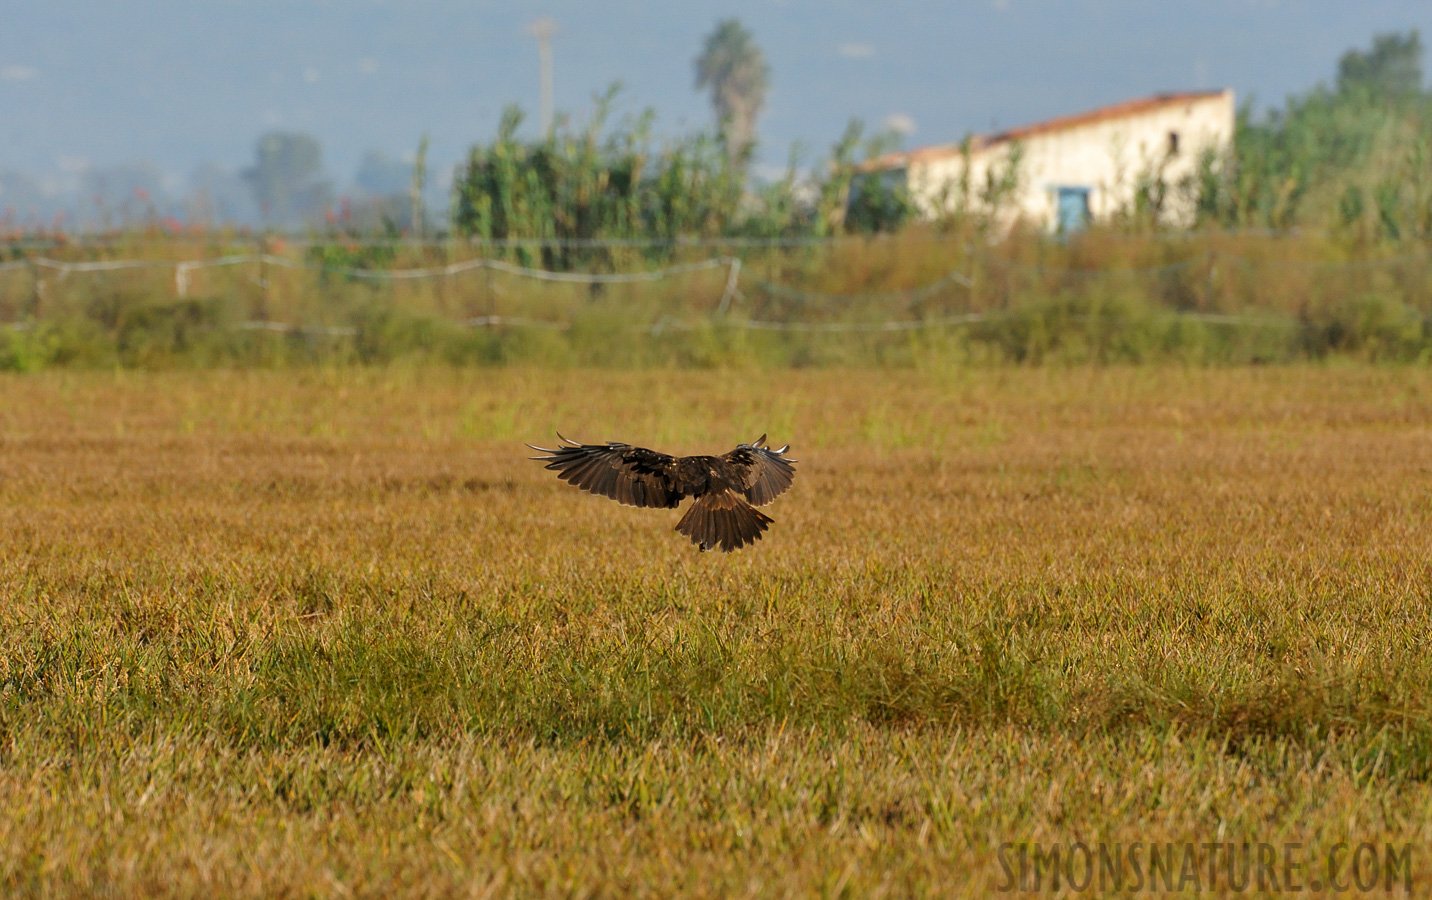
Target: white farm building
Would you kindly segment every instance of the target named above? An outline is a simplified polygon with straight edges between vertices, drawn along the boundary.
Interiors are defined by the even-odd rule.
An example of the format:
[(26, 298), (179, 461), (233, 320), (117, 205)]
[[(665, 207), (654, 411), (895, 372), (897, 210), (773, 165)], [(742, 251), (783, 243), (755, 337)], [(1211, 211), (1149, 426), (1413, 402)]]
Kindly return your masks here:
[[(980, 208), (990, 178), (997, 180), (1010, 170), (1011, 153), (1018, 146), (1020, 155), (1014, 181), (1000, 209), (1000, 219), (1007, 225), (1018, 219), (1054, 230), (1072, 230), (1131, 205), (1141, 176), (1158, 175), (1166, 185), (1175, 185), (1196, 173), (1200, 158), (1209, 150), (1220, 154), (1232, 146), (1236, 109), (1232, 90), (1208, 92), (1164, 93), (988, 135), (975, 136), (959, 144), (938, 145), (889, 154), (864, 164), (865, 176), (904, 186), (920, 215), (931, 219), (953, 211), (963, 202), (970, 209)], [(1169, 189), (1161, 215), (1171, 224), (1190, 223), (1193, 213), (1191, 198)]]

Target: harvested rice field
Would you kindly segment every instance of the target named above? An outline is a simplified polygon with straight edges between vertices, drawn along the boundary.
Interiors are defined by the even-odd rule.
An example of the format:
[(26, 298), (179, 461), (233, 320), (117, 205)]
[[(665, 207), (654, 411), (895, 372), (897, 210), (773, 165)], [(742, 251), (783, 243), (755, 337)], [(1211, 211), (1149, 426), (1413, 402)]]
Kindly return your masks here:
[[(461, 370), (434, 366), (230, 372), (48, 372), (0, 377), (0, 892), (8, 896), (309, 897), (967, 896), (1137, 892), (1243, 895), (1340, 890), (1395, 896), (1432, 894), (1432, 371), (1348, 363), (1284, 367), (754, 371)], [(677, 453), (721, 452), (765, 432), (799, 461), (793, 488), (765, 510), (777, 521), (758, 544), (733, 554), (701, 553), (672, 530), (680, 511), (631, 509), (576, 491), (525, 458), (557, 430), (584, 441), (620, 440)]]

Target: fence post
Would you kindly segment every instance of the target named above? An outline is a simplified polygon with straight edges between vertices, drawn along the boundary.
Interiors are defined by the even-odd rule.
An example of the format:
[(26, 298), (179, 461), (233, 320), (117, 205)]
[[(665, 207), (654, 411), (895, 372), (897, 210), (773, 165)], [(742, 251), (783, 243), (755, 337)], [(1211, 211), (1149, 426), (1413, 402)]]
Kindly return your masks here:
[(40, 317), (44, 298), (40, 267), (33, 259), (26, 259), (32, 276), (32, 291), (31, 314), (36, 320)]
[(741, 258), (733, 256), (730, 261), (730, 267), (724, 291), (717, 308), (717, 314), (724, 316), (727, 312), (731, 302), (737, 291), (737, 286), (741, 265)]
[(181, 261), (175, 265), (175, 282), (176, 296), (180, 299), (186, 298), (188, 293), (190, 271), (195, 267), (193, 262)]
[(259, 280), (262, 291), (259, 315), (260, 320), (267, 322), (270, 318), (270, 287), (269, 268), (267, 256), (267, 250), (260, 255), (260, 275)]

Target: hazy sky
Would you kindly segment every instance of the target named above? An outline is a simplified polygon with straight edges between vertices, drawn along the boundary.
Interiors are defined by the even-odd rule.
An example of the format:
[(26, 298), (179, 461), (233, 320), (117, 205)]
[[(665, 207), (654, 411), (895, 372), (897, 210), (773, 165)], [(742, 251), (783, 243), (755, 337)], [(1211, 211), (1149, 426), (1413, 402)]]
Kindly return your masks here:
[(965, 134), (1075, 111), (1161, 90), (1232, 86), (1242, 99), (1253, 92), (1266, 103), (1331, 79), (1338, 55), (1379, 31), (1415, 28), (1432, 37), (1432, 2), (1425, 0), (890, 0), (879, 2), (652, 0), (505, 2), (445, 0), (5, 0), (0, 43), (0, 169), (19, 169), (57, 181), (91, 166), (152, 159), (178, 182), (206, 160), (237, 168), (251, 161), (256, 137), (270, 128), (308, 131), (322, 140), (329, 174), (346, 185), (365, 151), (410, 152), (424, 131), (431, 132), (434, 167), (451, 165), (474, 141), (490, 138), (503, 105), (517, 101), (535, 116), (539, 83), (535, 43), (523, 26), (545, 12), (562, 28), (554, 41), (557, 108), (584, 116), (592, 93), (619, 79), (626, 87), (619, 112), (655, 107), (659, 134), (706, 124), (708, 101), (693, 89), (692, 61), (703, 37), (721, 16), (737, 15), (754, 33), (772, 67), (772, 91), (759, 127), (763, 163), (781, 164), (796, 139), (810, 147), (809, 160), (824, 152), (852, 115), (876, 125), (894, 115), (915, 126), (908, 145), (957, 140)]

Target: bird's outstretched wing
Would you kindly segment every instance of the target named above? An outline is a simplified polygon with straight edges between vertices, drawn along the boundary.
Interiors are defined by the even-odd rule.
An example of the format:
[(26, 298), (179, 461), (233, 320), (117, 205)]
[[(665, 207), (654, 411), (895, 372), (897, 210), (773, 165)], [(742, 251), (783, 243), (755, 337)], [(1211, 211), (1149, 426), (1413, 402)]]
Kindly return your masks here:
[(677, 461), (672, 456), (618, 442), (593, 445), (580, 444), (559, 435), (562, 445), (555, 449), (526, 446), (548, 455), (532, 459), (547, 462), (545, 468), (556, 471), (559, 478), (589, 492), (616, 500), (623, 505), (650, 508), (675, 508), (683, 497), (674, 488), (672, 476)]
[(752, 505), (758, 507), (768, 504), (790, 487), (795, 473), (793, 464), (797, 460), (787, 460), (784, 455), (789, 450), (789, 444), (776, 450), (767, 447), (765, 434), (750, 444), (742, 444), (722, 457), (727, 462), (737, 469), (742, 475), (742, 483), (739, 487)]

